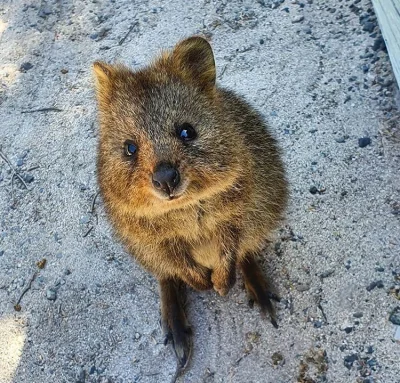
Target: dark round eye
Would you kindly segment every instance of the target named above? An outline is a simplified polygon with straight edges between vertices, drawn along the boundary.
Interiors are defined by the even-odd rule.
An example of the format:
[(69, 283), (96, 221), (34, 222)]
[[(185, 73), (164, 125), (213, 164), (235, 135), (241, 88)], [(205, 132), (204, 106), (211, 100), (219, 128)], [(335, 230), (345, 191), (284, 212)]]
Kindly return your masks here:
[(183, 141), (189, 141), (194, 139), (198, 136), (196, 132), (192, 125), (188, 123), (184, 123), (182, 124), (177, 126), (176, 131), (177, 137), (181, 139)]
[(137, 148), (135, 144), (131, 141), (127, 140), (124, 145), (125, 155), (128, 156), (132, 156), (137, 152)]

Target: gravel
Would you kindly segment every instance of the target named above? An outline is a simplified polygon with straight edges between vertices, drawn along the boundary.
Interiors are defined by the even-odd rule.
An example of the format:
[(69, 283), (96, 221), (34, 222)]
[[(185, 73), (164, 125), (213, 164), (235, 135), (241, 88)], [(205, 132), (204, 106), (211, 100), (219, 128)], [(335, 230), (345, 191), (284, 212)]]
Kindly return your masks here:
[[(276, 304), (279, 330), (273, 329), (269, 321), (261, 318), (258, 308), (249, 308), (240, 273), (236, 285), (225, 299), (212, 292), (188, 292), (187, 314), (194, 333), (193, 359), (181, 382), (234, 382), (287, 381), (330, 382), (396, 382), (400, 376), (398, 331), (399, 286), (400, 176), (399, 116), (396, 101), (397, 87), (371, 1), (271, 1), (205, 1), (200, 8), (183, 1), (106, 1), (44, 2), (4, 0), (0, 7), (0, 146), (15, 170), (0, 158), (0, 366), (0, 383), (62, 382), (109, 383), (172, 381), (176, 365), (173, 352), (162, 344), (157, 283), (132, 260), (114, 236), (105, 215), (103, 201), (97, 197), (96, 166), (98, 127), (91, 64), (95, 60), (125, 63), (136, 68), (150, 62), (156, 53), (193, 33), (208, 36), (214, 46), (219, 83), (240, 93), (264, 115), (281, 147), (288, 174), (291, 197), (286, 217), (268, 244), (260, 263), (283, 300)], [(34, 273), (38, 274), (20, 301), (20, 312), (13, 308)], [(274, 353), (281, 355), (285, 363), (271, 366)], [(324, 359), (310, 356), (314, 350), (325, 350)], [(358, 147), (358, 138), (370, 139), (367, 147)], [(27, 182), (29, 191), (15, 177), (14, 170)], [(46, 266), (41, 270), (36, 263), (45, 258)], [(249, 343), (247, 333), (260, 335)], [(373, 290), (365, 289), (373, 282)]]

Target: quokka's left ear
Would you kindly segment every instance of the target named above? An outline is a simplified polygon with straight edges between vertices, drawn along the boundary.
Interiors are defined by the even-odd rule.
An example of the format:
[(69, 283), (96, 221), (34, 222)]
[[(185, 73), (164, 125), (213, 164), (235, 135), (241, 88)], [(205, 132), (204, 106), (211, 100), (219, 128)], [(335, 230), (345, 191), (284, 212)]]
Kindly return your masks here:
[(216, 77), (216, 70), (213, 52), (211, 46), (203, 37), (193, 36), (178, 43), (174, 48), (170, 57), (172, 60), (173, 64), (186, 81), (192, 82), (205, 91), (209, 91), (215, 89)]

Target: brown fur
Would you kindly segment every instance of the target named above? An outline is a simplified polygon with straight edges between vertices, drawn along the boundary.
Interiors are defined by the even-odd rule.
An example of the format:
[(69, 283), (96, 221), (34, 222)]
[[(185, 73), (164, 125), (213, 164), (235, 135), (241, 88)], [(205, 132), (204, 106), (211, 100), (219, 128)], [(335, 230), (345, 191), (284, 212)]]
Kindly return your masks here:
[[(212, 50), (207, 41), (199, 37), (192, 37), (181, 42), (170, 52), (166, 52), (148, 67), (135, 72), (121, 65), (114, 66), (99, 62), (94, 64), (101, 124), (98, 163), (98, 179), (107, 212), (115, 229), (135, 258), (160, 281), (163, 305), (177, 295), (168, 291), (176, 291), (174, 283), (181, 281), (198, 290), (213, 288), (224, 296), (234, 283), (236, 266), (240, 267), (244, 273), (261, 279), (258, 290), (268, 291), (255, 262), (248, 261), (263, 248), (266, 238), (279, 222), (287, 201), (287, 187), (283, 168), (276, 142), (268, 132), (259, 114), (240, 97), (215, 85), (216, 72)], [(181, 182), (176, 191), (179, 197), (171, 200), (164, 198), (154, 189), (151, 179), (155, 166), (162, 161), (170, 162), (179, 170)], [(197, 131), (197, 139), (186, 143), (181, 142), (175, 135), (175, 125), (189, 122)], [(128, 139), (134, 141), (138, 149), (134, 162), (124, 156), (124, 142)], [(247, 290), (257, 296), (257, 287), (249, 288), (249, 281), (245, 277)], [(253, 265), (250, 273), (247, 262)]]

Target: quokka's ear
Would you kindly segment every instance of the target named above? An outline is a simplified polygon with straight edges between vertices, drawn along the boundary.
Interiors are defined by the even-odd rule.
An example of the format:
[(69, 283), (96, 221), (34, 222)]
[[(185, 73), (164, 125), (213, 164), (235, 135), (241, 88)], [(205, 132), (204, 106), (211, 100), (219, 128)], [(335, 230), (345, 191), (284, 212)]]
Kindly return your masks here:
[(216, 70), (213, 52), (211, 46), (203, 37), (193, 36), (182, 41), (177, 44), (172, 51), (171, 58), (174, 66), (185, 79), (186, 80), (194, 83), (204, 90), (209, 91), (214, 89), (216, 80)]
[(93, 62), (93, 71), (96, 79), (96, 83), (97, 97), (100, 105), (104, 106), (108, 104), (111, 93), (112, 84), (115, 80), (115, 77), (117, 73), (118, 69), (117, 67), (100, 61)]
[(96, 77), (98, 87), (106, 86), (111, 82), (113, 75), (115, 72), (115, 70), (113, 66), (106, 63), (99, 61), (97, 61), (93, 63), (93, 70)]

